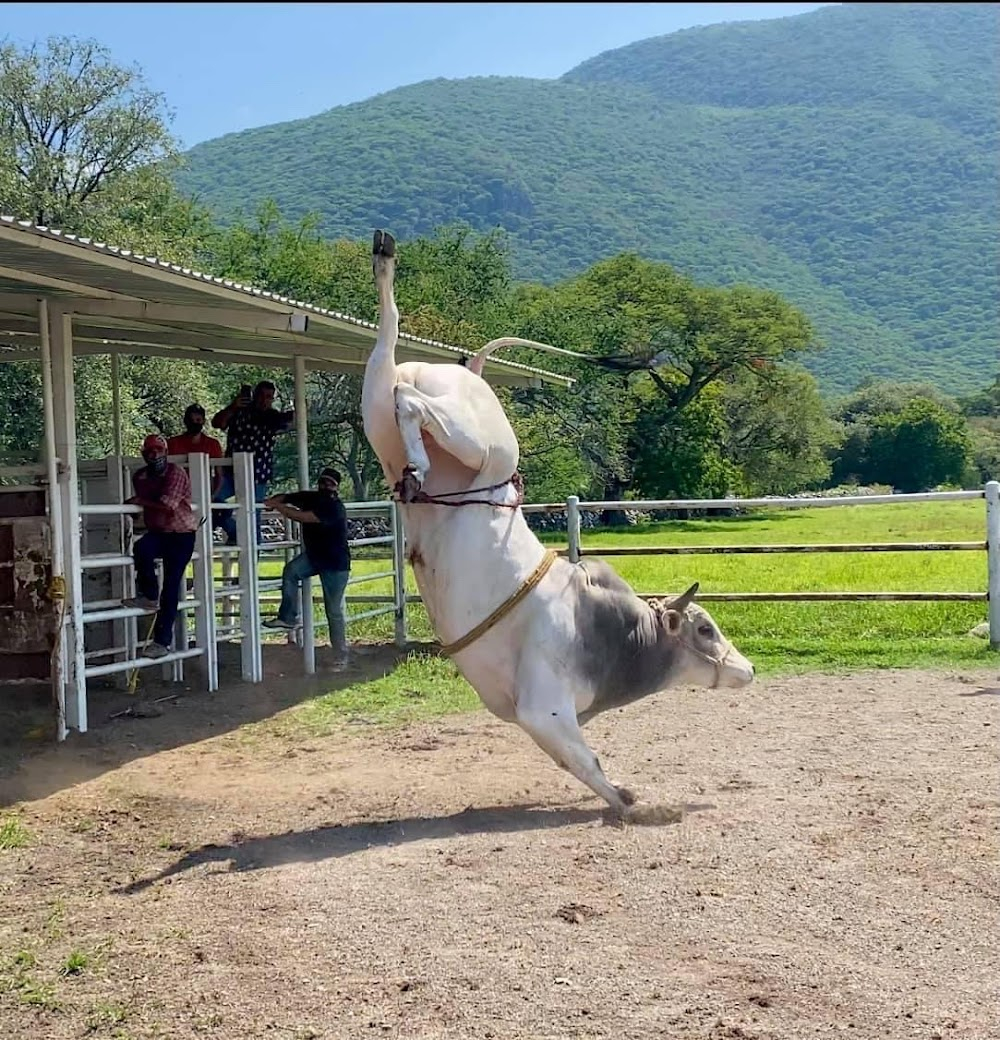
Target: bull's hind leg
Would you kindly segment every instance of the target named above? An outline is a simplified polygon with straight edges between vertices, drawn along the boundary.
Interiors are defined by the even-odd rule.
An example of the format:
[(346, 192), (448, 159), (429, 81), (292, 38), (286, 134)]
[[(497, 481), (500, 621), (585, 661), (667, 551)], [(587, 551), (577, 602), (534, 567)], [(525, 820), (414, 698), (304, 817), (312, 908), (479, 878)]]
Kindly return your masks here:
[(402, 481), (402, 500), (410, 502), (426, 478), (430, 462), (422, 437), (425, 431), (446, 452), (480, 477), (483, 485), (498, 483), (510, 477), (517, 467), (518, 455), (517, 444), (501, 411), (501, 422), (493, 424), (495, 436), (491, 436), (489, 420), (492, 402), (478, 402), (459, 392), (432, 397), (409, 383), (398, 383), (395, 388), (395, 407), (397, 424), (406, 450), (407, 462)]
[(596, 755), (586, 743), (577, 720), (575, 700), (571, 691), (561, 689), (561, 682), (546, 665), (536, 665), (527, 669), (524, 679), (519, 675), (516, 714), (516, 722), (556, 764), (573, 775), (608, 804), (616, 816), (624, 818), (637, 799), (630, 790), (613, 785), (606, 777)]

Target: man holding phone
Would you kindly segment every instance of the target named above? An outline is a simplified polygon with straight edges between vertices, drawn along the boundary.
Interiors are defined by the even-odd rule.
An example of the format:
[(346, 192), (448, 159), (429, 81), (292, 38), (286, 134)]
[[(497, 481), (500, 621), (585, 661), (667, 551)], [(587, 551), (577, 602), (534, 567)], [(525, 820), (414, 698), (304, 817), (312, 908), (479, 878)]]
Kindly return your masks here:
[[(274, 408), (275, 386), (271, 381), (260, 381), (254, 389), (245, 384), (229, 406), (216, 413), (212, 419), (213, 427), (227, 432), (226, 456), (230, 457), (236, 452), (254, 452), (254, 465), (255, 503), (262, 504), (267, 496), (274, 469), (273, 451), (276, 435), (290, 428), (295, 418), (294, 410), (282, 412)], [(235, 495), (232, 470), (225, 470), (221, 483), (212, 500), (217, 503), (225, 502)], [(226, 510), (216, 524), (224, 529), (227, 535), (227, 545), (236, 544), (236, 522), (233, 510)], [(261, 540), (261, 510), (256, 511), (256, 534), (258, 545)]]

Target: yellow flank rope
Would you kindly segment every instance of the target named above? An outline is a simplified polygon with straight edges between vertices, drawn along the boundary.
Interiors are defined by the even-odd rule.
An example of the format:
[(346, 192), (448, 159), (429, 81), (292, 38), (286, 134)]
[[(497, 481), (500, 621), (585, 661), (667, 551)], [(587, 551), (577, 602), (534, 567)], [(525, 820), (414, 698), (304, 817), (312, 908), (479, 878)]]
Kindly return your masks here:
[(483, 621), (463, 637), (452, 643), (442, 647), (442, 654), (451, 656), (466, 648), (484, 634), (508, 613), (533, 589), (537, 586), (558, 556), (556, 551), (549, 549), (536, 569), (517, 590)]
[[(130, 673), (128, 687), (129, 694), (134, 696), (136, 692), (139, 673), (139, 668), (133, 668)], [(148, 643), (152, 636), (158, 614), (158, 609), (153, 613), (147, 633), (145, 642)]]

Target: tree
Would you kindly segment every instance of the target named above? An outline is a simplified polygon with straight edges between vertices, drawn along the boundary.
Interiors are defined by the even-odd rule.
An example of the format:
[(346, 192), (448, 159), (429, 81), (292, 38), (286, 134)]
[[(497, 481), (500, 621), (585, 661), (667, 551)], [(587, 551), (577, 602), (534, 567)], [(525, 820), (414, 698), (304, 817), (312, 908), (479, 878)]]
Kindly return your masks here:
[(985, 418), (970, 421), (970, 436), (972, 444), (972, 457), (966, 483), (971, 484), (983, 484), (991, 480), (1000, 480), (1000, 418)]
[(881, 448), (882, 456), (878, 462), (873, 453), (873, 438), (877, 426), (892, 416), (898, 416), (913, 402), (919, 400), (929, 402), (940, 411), (957, 417), (960, 413), (957, 402), (928, 383), (867, 380), (853, 393), (833, 404), (830, 414), (841, 430), (840, 445), (832, 452), (832, 483), (895, 483), (891, 474), (887, 476), (884, 438)]
[(354, 500), (369, 501), (375, 489), (381, 489), (384, 483), (381, 466), (364, 433), (360, 404), (362, 377), (343, 373), (321, 371), (310, 373), (308, 399), (310, 452), (313, 458), (340, 469), (351, 483)]
[(646, 260), (630, 253), (597, 263), (580, 276), (563, 283), (552, 292), (552, 304), (573, 316), (561, 331), (570, 335), (572, 348), (592, 356), (590, 363), (608, 371), (647, 373), (671, 406), (680, 410), (696, 398), (707, 386), (740, 369), (754, 375), (767, 371), (771, 366), (816, 346), (809, 320), (776, 293), (739, 285), (730, 288), (700, 287), (665, 263)]
[(959, 403), (964, 414), (968, 417), (972, 449), (972, 458), (967, 481), (982, 483), (1000, 478), (1000, 374), (996, 375), (992, 384), (983, 391), (961, 399)]
[(943, 483), (960, 483), (971, 452), (971, 444), (965, 418), (925, 398), (914, 398), (901, 411), (884, 414), (874, 423), (869, 450), (871, 467), (879, 482), (890, 483), (903, 492), (916, 492), (929, 489)]
[[(211, 225), (207, 211), (176, 193), (170, 176), (178, 160), (162, 96), (147, 88), (138, 69), (116, 66), (106, 49), (95, 42), (56, 37), (22, 51), (9, 42), (0, 44), (0, 210), (75, 234), (92, 236), (135, 251), (190, 264), (202, 257)], [(174, 429), (186, 404), (206, 393), (205, 373), (191, 362), (173, 360), (168, 377), (164, 359), (127, 357), (122, 361), (120, 393), (125, 451), (136, 450), (142, 435), (154, 429)], [(0, 365), (0, 393), (8, 400), (24, 401), (26, 406), (0, 421), (0, 453), (11, 459), (34, 458), (41, 440), (40, 374), (36, 365)], [(113, 450), (110, 367), (106, 358), (80, 358), (76, 365), (78, 428), (78, 452), (81, 458), (102, 456)]]
[(741, 371), (724, 380), (722, 402), (725, 418), (720, 433), (724, 456), (740, 470), (744, 492), (752, 495), (785, 494), (822, 485), (831, 472), (830, 454), (839, 443), (841, 431), (830, 419), (814, 378), (799, 366), (775, 366), (762, 376), (753, 376)]
[[(743, 286), (726, 289), (700, 287), (668, 265), (625, 254), (596, 264), (583, 274), (549, 289), (535, 286), (518, 288), (511, 303), (519, 335), (583, 353), (587, 359), (573, 362), (525, 350), (524, 360), (570, 373), (578, 382), (570, 391), (516, 391), (512, 397), (518, 405), (567, 415), (562, 443), (573, 443), (591, 462), (595, 494), (616, 500), (637, 481), (636, 469), (647, 442), (666, 452), (669, 441), (684, 458), (699, 460), (693, 472), (701, 474), (693, 482), (670, 470), (670, 460), (655, 461), (646, 453), (641, 481), (645, 487), (699, 487), (704, 495), (731, 483), (732, 467), (723, 465), (714, 441), (695, 451), (698, 438), (723, 438), (723, 428), (711, 417), (713, 408), (694, 410), (701, 396), (716, 386), (742, 377), (750, 387), (776, 372), (785, 360), (815, 346), (807, 319), (776, 294)], [(645, 415), (640, 436), (631, 425)]]
[(137, 195), (148, 196), (151, 179), (162, 189), (169, 182), (168, 169), (177, 153), (162, 95), (149, 89), (138, 69), (115, 65), (108, 50), (95, 41), (52, 36), (41, 46), (33, 44), (24, 52), (11, 43), (0, 44), (0, 202), (4, 211), (32, 218), (37, 224), (81, 231), (134, 201)]
[(959, 404), (964, 414), (971, 417), (1000, 417), (1000, 372), (995, 377), (993, 383), (983, 391), (960, 399)]
[(725, 455), (722, 445), (725, 426), (725, 414), (722, 402), (723, 390), (719, 384), (709, 387), (682, 411), (670, 405), (670, 399), (646, 380), (639, 387), (640, 406), (629, 440), (630, 454), (634, 461), (634, 489), (643, 498), (724, 498), (738, 488), (740, 471)]

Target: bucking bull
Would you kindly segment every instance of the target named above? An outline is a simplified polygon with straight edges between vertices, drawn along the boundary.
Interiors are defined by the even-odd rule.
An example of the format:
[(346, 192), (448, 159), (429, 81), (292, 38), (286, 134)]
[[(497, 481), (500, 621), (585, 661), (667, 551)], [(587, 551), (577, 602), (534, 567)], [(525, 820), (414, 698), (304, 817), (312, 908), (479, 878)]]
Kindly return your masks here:
[(697, 583), (675, 599), (646, 603), (608, 565), (590, 558), (574, 564), (546, 549), (529, 528), (520, 509), (519, 449), (515, 434), (493, 390), (482, 376), (483, 365), (494, 348), (518, 342), (507, 338), (486, 345), (468, 365), (395, 361), (399, 316), (394, 296), (395, 241), (387, 232), (374, 233), (373, 266), (379, 301), (378, 337), (366, 367), (362, 398), (364, 431), (402, 505), (409, 561), (434, 630), (460, 671), (493, 715), (520, 726), (552, 759), (607, 802), (615, 816), (627, 819), (639, 811), (633, 792), (609, 782), (580, 728), (593, 716), (679, 684), (740, 688), (753, 680), (753, 665), (732, 646), (705, 609), (694, 603)]

